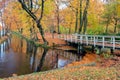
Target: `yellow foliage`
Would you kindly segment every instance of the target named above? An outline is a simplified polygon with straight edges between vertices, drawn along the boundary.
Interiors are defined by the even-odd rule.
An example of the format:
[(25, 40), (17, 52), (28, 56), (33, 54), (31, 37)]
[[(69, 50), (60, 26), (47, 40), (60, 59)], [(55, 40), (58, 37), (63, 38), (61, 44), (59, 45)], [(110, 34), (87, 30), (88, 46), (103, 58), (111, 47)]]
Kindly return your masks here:
[(120, 4), (118, 4), (117, 9), (118, 15), (120, 18)]

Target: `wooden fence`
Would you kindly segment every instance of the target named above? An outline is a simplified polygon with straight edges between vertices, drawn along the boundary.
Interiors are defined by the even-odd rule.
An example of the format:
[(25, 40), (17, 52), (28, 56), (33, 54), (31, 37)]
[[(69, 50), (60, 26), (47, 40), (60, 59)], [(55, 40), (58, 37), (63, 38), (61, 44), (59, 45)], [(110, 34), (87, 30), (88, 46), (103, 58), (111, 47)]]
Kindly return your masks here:
[(57, 37), (59, 38), (68, 41), (66, 42), (78, 43), (87, 45), (102, 46), (103, 48), (105, 47), (114, 48), (112, 49), (119, 48), (120, 50), (120, 36), (109, 36), (95, 35), (85, 35), (75, 34), (69, 35), (65, 34), (61, 34)]

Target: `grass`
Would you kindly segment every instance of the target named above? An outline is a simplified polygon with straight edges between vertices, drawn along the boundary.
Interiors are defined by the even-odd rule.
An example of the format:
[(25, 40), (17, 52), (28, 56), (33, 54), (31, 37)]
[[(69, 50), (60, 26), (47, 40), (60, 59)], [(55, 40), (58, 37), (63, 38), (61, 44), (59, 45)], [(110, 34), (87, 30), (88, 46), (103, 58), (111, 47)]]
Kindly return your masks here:
[(116, 67), (105, 68), (101, 68), (93, 66), (92, 67), (90, 66), (82, 66), (80, 65), (78, 66), (69, 67), (65, 68), (59, 69), (47, 71), (44, 72), (34, 73), (27, 75), (17, 76), (9, 78), (4, 79), (7, 80), (119, 80), (120, 78), (120, 74), (119, 76), (120, 70), (116, 69), (119, 68), (120, 68), (120, 65), (114, 66)]
[(103, 53), (103, 57), (106, 59), (114, 58), (112, 57), (114, 56), (109, 53)]
[(51, 48), (49, 46), (42, 44), (37, 43), (37, 42), (26, 37), (17, 32), (12, 31), (12, 35), (13, 34), (19, 37), (24, 39), (28, 42), (33, 43), (35, 46), (40, 47), (47, 48)]

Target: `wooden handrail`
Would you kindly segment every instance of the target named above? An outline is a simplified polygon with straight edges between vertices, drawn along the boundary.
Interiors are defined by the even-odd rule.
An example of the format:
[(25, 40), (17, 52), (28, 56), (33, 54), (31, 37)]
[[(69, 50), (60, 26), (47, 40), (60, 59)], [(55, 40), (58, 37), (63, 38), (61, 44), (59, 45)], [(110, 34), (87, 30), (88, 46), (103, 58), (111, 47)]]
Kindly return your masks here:
[[(106, 36), (98, 35), (84, 35), (76, 34), (68, 35), (63, 34), (59, 35), (62, 36), (58, 38), (63, 39), (64, 39), (64, 40), (76, 43), (79, 43), (79, 41), (82, 45), (83, 43), (87, 45), (91, 44), (95, 46), (97, 45), (101, 45), (103, 48), (107, 46), (109, 47), (109, 46), (113, 48), (114, 50), (116, 47), (116, 45), (119, 45), (120, 43), (120, 36), (108, 36), (104, 35)], [(118, 47), (120, 48), (119, 46), (117, 46)]]

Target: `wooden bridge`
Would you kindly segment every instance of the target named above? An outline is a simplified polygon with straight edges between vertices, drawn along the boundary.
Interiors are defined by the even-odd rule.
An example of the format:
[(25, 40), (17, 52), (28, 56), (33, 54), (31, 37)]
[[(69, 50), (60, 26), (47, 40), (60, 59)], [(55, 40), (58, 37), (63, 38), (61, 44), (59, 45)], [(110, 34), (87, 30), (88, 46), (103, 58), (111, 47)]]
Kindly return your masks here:
[(120, 36), (109, 36), (95, 35), (88, 35), (74, 34), (70, 35), (64, 34), (62, 34), (58, 36), (59, 38), (67, 41), (68, 42), (74, 43), (78, 44), (78, 43), (86, 45), (90, 45), (96, 47), (94, 46), (99, 46), (103, 48), (107, 47), (106, 48), (116, 49), (120, 49)]

